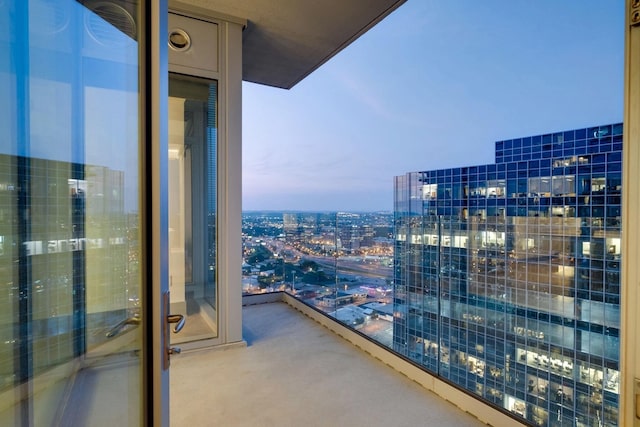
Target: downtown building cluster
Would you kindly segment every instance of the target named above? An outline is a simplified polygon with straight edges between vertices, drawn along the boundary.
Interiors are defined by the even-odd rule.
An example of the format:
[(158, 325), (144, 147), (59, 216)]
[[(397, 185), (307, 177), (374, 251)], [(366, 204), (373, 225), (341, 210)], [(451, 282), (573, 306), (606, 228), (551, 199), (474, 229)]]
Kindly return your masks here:
[(409, 173), (395, 178), (395, 240), (393, 349), (441, 378), (534, 425), (617, 426), (620, 386), (619, 362), (622, 150), (622, 123), (496, 142), (496, 164)]

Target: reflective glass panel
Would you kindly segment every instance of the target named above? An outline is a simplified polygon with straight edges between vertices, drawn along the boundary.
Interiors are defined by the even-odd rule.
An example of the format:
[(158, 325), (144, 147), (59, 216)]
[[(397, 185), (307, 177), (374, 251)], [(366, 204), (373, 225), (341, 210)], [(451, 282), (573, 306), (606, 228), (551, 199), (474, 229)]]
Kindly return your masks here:
[(0, 396), (0, 425), (42, 426), (139, 425), (142, 421), (142, 349), (141, 318), (139, 206), (140, 193), (139, 172), (139, 50), (136, 0), (121, 6), (101, 2), (88, 7), (74, 0), (0, 1), (0, 48), (0, 187)]

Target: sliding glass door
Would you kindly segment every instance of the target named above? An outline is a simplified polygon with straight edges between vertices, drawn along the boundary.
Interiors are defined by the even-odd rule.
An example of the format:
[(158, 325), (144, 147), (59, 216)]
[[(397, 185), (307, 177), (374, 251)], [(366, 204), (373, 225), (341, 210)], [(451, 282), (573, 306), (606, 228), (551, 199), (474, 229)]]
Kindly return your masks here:
[(216, 243), (217, 227), (217, 82), (210, 80), (171, 73), (169, 80), (169, 145), (168, 152), (169, 202), (169, 284), (171, 295), (171, 312), (186, 315), (185, 327), (182, 333), (172, 336), (172, 343), (179, 343), (210, 340), (218, 336), (218, 320), (216, 274), (217, 268), (217, 247)]
[(145, 350), (143, 336), (144, 309), (143, 268), (146, 250), (142, 235), (141, 201), (146, 183), (142, 176), (141, 161), (144, 154), (141, 85), (141, 7), (137, 1), (0, 0), (0, 47), (0, 216), (0, 426), (141, 425), (144, 421), (144, 370)]

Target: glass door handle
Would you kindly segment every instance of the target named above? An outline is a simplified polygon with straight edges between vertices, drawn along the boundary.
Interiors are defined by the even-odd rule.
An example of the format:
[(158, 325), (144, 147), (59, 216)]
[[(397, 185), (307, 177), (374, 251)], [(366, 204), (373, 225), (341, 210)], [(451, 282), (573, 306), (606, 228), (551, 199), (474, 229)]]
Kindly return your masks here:
[(111, 338), (119, 334), (124, 331), (127, 325), (132, 325), (136, 326), (140, 324), (140, 318), (137, 314), (121, 321), (110, 329), (106, 334), (106, 338)]
[(163, 368), (165, 370), (169, 369), (170, 363), (169, 359), (171, 355), (178, 354), (181, 352), (180, 348), (174, 347), (170, 347), (170, 324), (175, 324), (172, 330), (173, 333), (179, 333), (184, 327), (186, 320), (185, 316), (178, 314), (169, 314), (170, 304), (170, 296), (169, 292), (164, 292), (162, 299), (162, 311), (164, 318), (162, 322), (162, 331), (164, 347)]
[(167, 317), (167, 323), (172, 324), (176, 324), (174, 328), (173, 329), (173, 333), (179, 333), (183, 328), (185, 324), (186, 320), (186, 319), (183, 315), (179, 314), (168, 314)]

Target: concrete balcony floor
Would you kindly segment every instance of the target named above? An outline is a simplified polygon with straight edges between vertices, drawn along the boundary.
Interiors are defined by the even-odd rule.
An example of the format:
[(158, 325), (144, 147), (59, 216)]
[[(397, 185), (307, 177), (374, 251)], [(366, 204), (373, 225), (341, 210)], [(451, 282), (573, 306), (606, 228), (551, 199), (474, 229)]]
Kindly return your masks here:
[(284, 303), (277, 302), (243, 307), (244, 338), (249, 346), (195, 351), (172, 357), (171, 380), (171, 423), (172, 427), (211, 426), (386, 426), (457, 426), (479, 426), (484, 424), (371, 356)]

